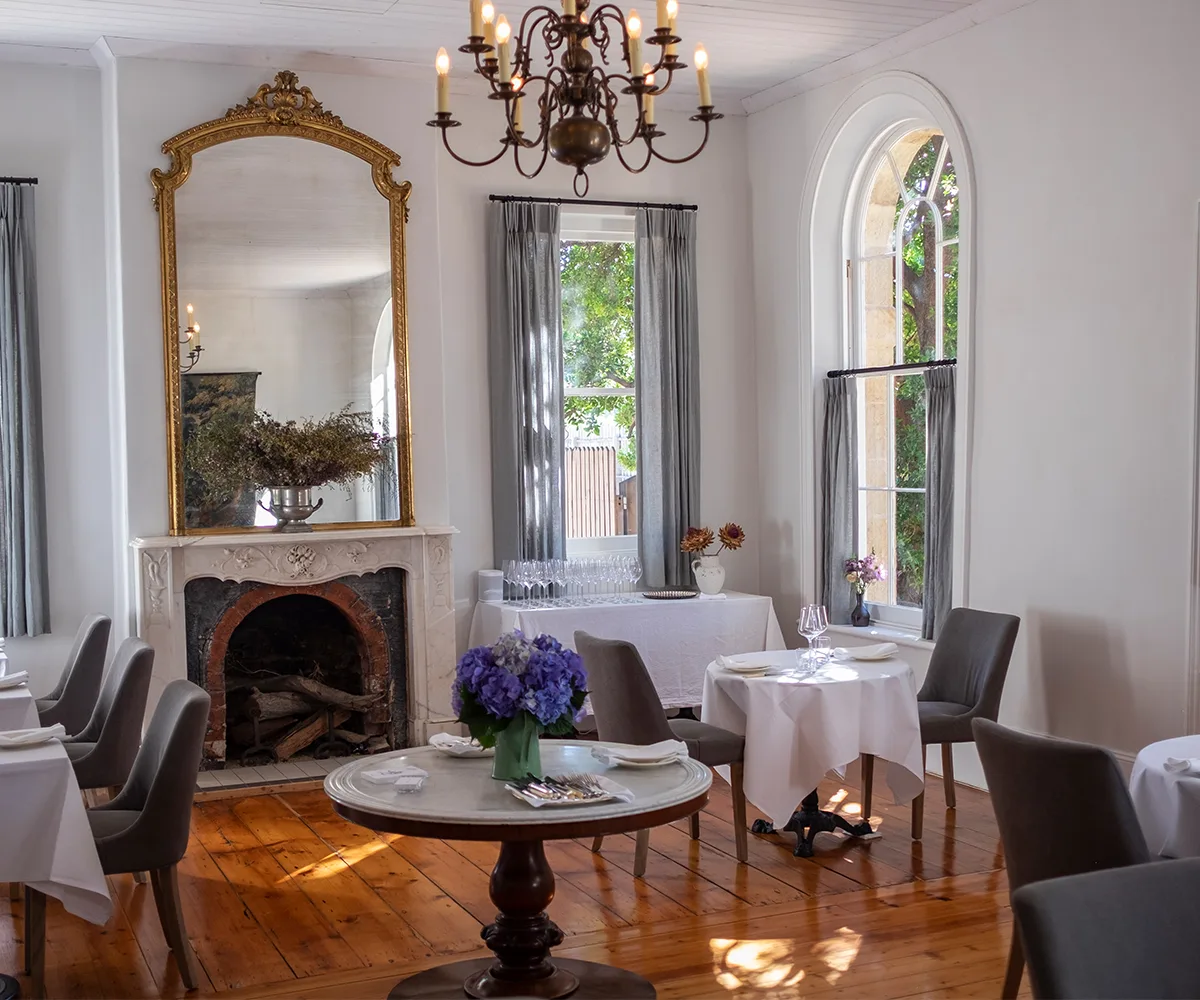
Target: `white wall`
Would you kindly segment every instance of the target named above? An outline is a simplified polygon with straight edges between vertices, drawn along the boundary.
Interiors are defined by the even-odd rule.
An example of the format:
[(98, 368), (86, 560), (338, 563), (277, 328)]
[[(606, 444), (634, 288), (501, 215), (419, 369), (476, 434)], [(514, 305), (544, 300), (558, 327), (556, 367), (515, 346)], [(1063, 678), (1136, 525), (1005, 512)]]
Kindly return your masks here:
[[(1002, 720), (1032, 730), (1094, 741), (1127, 753), (1185, 730), (1195, 461), (1197, 221), (1200, 131), (1193, 104), (1200, 78), (1193, 42), (1200, 34), (1200, 6), (1184, 0), (1042, 0), (895, 59), (880, 68), (918, 72), (946, 96), (965, 128), (975, 163), (977, 266), (968, 570), (965, 589), (971, 606), (1019, 614), (1023, 622), (1002, 708)], [(796, 537), (812, 499), (799, 489), (802, 442), (814, 420), (800, 409), (802, 340), (829, 335), (800, 316), (801, 284), (812, 273), (800, 222), (805, 178), (823, 132), (871, 73), (818, 88), (750, 117), (749, 129), (758, 319), (759, 462), (762, 488), (762, 585), (786, 617), (813, 576), (811, 539)]]
[(111, 468), (109, 440), (107, 367), (110, 354), (106, 327), (103, 193), (100, 115), (100, 73), (93, 68), (0, 64), (0, 92), (9, 97), (0, 106), (0, 175), (38, 177), (35, 199), (44, 439), (47, 497), (51, 634), (9, 642), (15, 659), (34, 672), (34, 694), (44, 694), (58, 677), (80, 619), (90, 612), (114, 613), (114, 551), (125, 546), (111, 532)]

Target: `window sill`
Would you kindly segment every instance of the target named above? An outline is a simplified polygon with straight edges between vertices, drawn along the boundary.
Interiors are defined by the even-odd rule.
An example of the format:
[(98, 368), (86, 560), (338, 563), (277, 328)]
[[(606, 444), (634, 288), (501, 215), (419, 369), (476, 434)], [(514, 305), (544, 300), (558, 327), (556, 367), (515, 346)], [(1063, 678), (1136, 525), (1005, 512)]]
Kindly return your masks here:
[(933, 650), (935, 643), (921, 638), (919, 630), (909, 629), (900, 626), (882, 623), (876, 623), (865, 629), (846, 625), (830, 625), (827, 631), (833, 634), (873, 639), (877, 641), (890, 641), (902, 646), (929, 651)]

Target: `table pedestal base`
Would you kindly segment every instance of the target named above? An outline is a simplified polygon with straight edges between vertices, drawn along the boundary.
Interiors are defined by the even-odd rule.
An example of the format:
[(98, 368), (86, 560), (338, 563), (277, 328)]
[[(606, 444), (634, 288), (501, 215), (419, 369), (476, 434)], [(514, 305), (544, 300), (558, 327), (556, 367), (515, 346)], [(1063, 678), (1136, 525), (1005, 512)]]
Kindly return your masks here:
[(15, 978), (6, 974), (0, 974), (0, 1000), (18, 1000), (21, 995), (19, 983)]
[[(797, 842), (793, 854), (798, 857), (813, 857), (813, 842), (817, 833), (841, 830), (855, 837), (868, 835), (873, 832), (869, 822), (865, 821), (854, 825), (838, 814), (819, 809), (819, 794), (815, 791), (802, 800), (800, 809), (796, 811), (782, 829), (797, 834)], [(777, 832), (773, 824), (761, 819), (754, 822), (750, 830), (756, 834), (769, 834)]]
[(593, 963), (567, 960), (551, 961), (550, 949), (562, 943), (563, 934), (544, 912), (554, 897), (554, 877), (540, 841), (504, 841), (490, 880), (490, 896), (499, 912), (494, 922), (483, 929), (480, 935), (497, 957), (449, 964), (422, 972), (398, 984), (389, 996), (394, 1000), (439, 1000), (443, 998), (532, 998), (550, 1000), (572, 997), (582, 1000), (640, 1000), (657, 996), (652, 984), (633, 973)]
[[(461, 1000), (469, 996), (524, 998), (569, 997), (573, 1000), (653, 1000), (657, 995), (654, 986), (643, 978), (629, 971), (595, 963), (565, 959), (553, 960), (556, 972), (568, 975), (575, 984), (568, 992), (541, 992), (538, 983), (506, 984), (493, 980), (494, 988), (512, 987), (510, 992), (467, 993), (467, 984), (474, 984), (489, 973), (494, 960), (478, 959), (444, 965), (415, 975), (398, 984), (389, 995), (389, 1000)], [(547, 989), (552, 984), (545, 982)]]

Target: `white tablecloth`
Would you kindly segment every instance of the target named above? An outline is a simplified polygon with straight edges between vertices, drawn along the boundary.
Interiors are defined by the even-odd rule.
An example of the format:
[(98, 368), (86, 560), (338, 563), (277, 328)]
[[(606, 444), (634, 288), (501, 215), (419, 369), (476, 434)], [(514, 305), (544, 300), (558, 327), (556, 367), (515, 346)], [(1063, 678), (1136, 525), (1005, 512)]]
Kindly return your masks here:
[(1154, 743), (1139, 751), (1131, 773), (1130, 789), (1136, 811), (1150, 852), (1167, 858), (1200, 857), (1200, 775), (1167, 772), (1163, 765), (1168, 757), (1189, 758), (1200, 757), (1200, 736), (1193, 735)]
[(0, 732), (21, 729), (34, 728), (40, 726), (35, 702), (27, 686), (0, 691)]
[(786, 671), (796, 668), (796, 652), (780, 652), (771, 673), (763, 677), (740, 677), (711, 664), (706, 671), (702, 715), (703, 721), (746, 736), (744, 782), (746, 797), (778, 826), (784, 825), (801, 800), (815, 789), (827, 771), (843, 768), (864, 752), (888, 760), (887, 782), (898, 805), (911, 801), (924, 788), (923, 761), (914, 676), (909, 666), (898, 658), (877, 662), (828, 663), (814, 676), (802, 678)]
[(701, 704), (706, 665), (720, 655), (778, 649), (786, 646), (770, 597), (728, 592), (724, 599), (664, 601), (629, 597), (627, 603), (609, 603), (571, 607), (532, 608), (494, 602), (477, 603), (470, 636), (471, 646), (489, 644), (505, 632), (518, 628), (531, 637), (545, 632), (574, 649), (574, 632), (579, 629), (597, 637), (630, 641), (637, 647), (651, 675), (664, 707), (689, 707)]
[(0, 882), (21, 882), (62, 901), (68, 911), (93, 923), (104, 924), (112, 913), (112, 904), (73, 769), (61, 742), (53, 742), (19, 750), (0, 750), (0, 799), (3, 803), (3, 824), (0, 830)]

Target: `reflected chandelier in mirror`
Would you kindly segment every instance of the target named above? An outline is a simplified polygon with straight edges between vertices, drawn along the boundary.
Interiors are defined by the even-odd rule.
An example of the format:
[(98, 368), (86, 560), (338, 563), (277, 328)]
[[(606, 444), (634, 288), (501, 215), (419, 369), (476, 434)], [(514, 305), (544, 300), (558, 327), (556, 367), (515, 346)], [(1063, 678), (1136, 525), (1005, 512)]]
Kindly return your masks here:
[[(235, 439), (240, 429), (265, 419), (302, 425), (345, 412), (364, 415), (383, 443), (378, 464), (370, 474), (313, 487), (313, 528), (414, 524), (407, 335), (405, 233), (411, 184), (391, 176), (401, 157), (378, 141), (348, 127), (288, 70), (221, 117), (181, 132), (162, 144), (171, 166), (151, 171), (160, 226), (171, 534), (244, 531), (276, 524), (263, 505), (271, 491), (313, 484), (249, 482), (237, 493), (220, 495), (204, 477), (197, 447), (207, 433)], [(200, 317), (204, 326), (204, 347), (199, 344)]]

